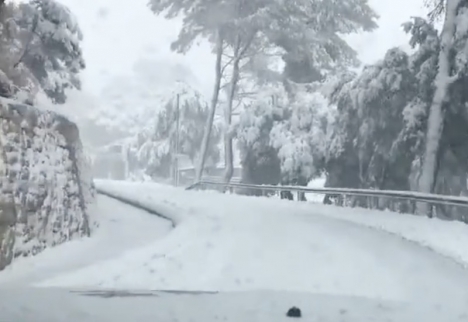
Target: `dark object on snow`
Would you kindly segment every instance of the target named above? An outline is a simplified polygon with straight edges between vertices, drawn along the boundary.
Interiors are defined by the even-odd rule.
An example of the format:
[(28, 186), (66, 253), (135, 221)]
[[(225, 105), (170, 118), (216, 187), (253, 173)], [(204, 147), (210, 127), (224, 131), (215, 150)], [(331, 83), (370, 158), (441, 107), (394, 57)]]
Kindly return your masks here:
[(332, 205), (333, 203), (332, 199), (334, 199), (332, 195), (328, 194), (326, 194), (323, 201), (323, 204), (328, 205)]
[(331, 194), (326, 194), (323, 201), (323, 204), (330, 205), (337, 204), (339, 200), (340, 196), (341, 195)]
[(300, 309), (296, 307), (293, 307), (289, 309), (286, 315), (289, 317), (293, 317), (298, 318), (302, 316), (301, 314), (301, 310)]
[(281, 191), (280, 193), (281, 199), (285, 199), (292, 200), (294, 199), (293, 196), (292, 192), (290, 191)]
[(303, 192), (298, 192), (298, 201), (307, 201), (306, 196), (305, 198), (305, 193)]

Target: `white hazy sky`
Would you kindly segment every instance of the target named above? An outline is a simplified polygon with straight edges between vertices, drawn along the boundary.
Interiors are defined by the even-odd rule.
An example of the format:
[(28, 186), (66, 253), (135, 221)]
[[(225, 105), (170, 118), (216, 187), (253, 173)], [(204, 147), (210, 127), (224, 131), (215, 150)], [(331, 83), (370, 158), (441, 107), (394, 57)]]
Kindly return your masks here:
[[(77, 16), (85, 36), (83, 47), (87, 68), (83, 75), (84, 91), (90, 93), (97, 94), (110, 76), (130, 73), (134, 62), (140, 57), (153, 57), (157, 60), (166, 59), (188, 65), (199, 80), (199, 89), (205, 94), (209, 94), (214, 75), (213, 71), (213, 57), (207, 44), (201, 44), (193, 48), (191, 52), (185, 56), (171, 53), (169, 47), (170, 42), (175, 39), (178, 33), (179, 23), (174, 21), (167, 21), (152, 14), (147, 5), (148, 0), (58, 0), (69, 6)], [(372, 33), (353, 35), (348, 38), (350, 43), (358, 52), (361, 60), (365, 63), (371, 63), (383, 57), (387, 49), (396, 46), (406, 46), (408, 38), (401, 29), (401, 24), (406, 21), (412, 16), (424, 16), (427, 12), (423, 7), (423, 0), (370, 0), (371, 4), (381, 17), (379, 21), (379, 29)]]

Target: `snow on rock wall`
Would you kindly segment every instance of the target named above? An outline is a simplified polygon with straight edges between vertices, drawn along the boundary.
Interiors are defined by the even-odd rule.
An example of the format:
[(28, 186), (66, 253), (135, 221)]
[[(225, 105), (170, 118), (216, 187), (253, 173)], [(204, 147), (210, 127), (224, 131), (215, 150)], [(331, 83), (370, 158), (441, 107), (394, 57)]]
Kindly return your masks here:
[(94, 188), (82, 147), (77, 126), (66, 118), (50, 111), (44, 111), (0, 97), (0, 271), (17, 257), (34, 255), (49, 247), (60, 244), (77, 237), (90, 235), (93, 221), (88, 214), (94, 199)]

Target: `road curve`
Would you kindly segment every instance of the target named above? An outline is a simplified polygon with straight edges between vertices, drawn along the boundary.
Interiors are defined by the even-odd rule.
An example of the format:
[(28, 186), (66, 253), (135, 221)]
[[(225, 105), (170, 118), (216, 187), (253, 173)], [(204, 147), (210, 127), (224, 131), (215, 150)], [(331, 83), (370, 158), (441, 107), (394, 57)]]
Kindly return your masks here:
[[(239, 199), (220, 196), (218, 203), (208, 198), (202, 202), (199, 194), (187, 195), (183, 200), (186, 207), (192, 207), (194, 214), (192, 218), (182, 223), (162, 241), (106, 263), (101, 263), (46, 282), (40, 286), (54, 286), (98, 288), (137, 289), (168, 289), (194, 291), (239, 291), (272, 290), (356, 296), (402, 301), (431, 303), (443, 310), (454, 308), (464, 310), (468, 301), (468, 272), (456, 263), (414, 243), (406, 241), (398, 237), (345, 221), (311, 213), (292, 207), (287, 203), (272, 203), (271, 209), (263, 202), (256, 202), (244, 197), (245, 205), (242, 212), (236, 212), (239, 208)], [(198, 203), (192, 202), (192, 196)]]

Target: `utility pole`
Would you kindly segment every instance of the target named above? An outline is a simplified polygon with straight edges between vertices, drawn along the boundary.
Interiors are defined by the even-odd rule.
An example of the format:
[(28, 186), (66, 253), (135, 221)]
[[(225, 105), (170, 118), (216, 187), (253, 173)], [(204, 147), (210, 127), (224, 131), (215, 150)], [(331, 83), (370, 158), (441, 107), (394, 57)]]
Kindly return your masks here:
[(180, 96), (181, 95), (177, 94), (176, 101), (176, 129), (175, 150), (175, 158), (174, 162), (175, 174), (175, 186), (179, 186), (179, 160), (180, 130)]

